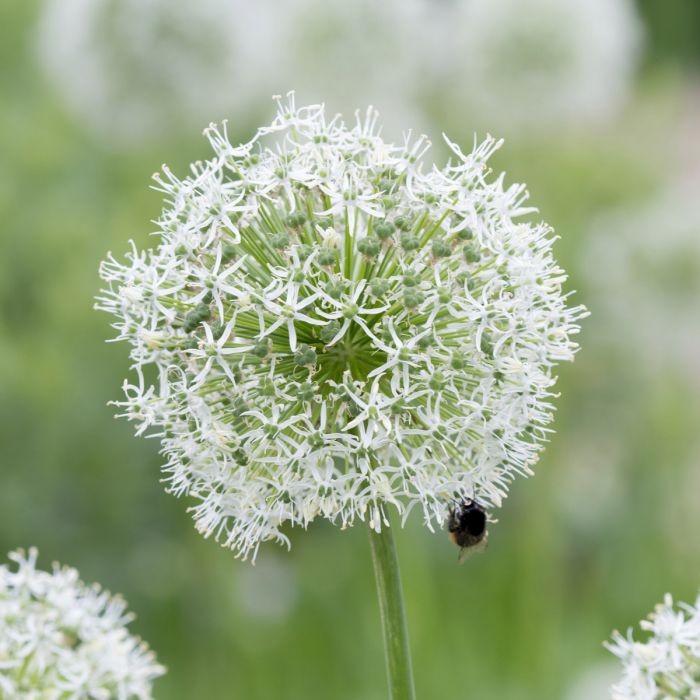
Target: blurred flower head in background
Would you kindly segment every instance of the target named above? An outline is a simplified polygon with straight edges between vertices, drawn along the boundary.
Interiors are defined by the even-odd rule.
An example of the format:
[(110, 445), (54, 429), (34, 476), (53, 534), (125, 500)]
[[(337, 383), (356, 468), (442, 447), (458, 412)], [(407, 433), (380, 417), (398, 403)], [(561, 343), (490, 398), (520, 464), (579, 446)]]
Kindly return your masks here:
[(592, 224), (583, 257), (591, 304), (597, 309), (596, 324), (600, 340), (611, 348), (625, 351), (629, 361), (653, 369), (654, 375), (664, 377), (679, 371), (684, 380), (700, 385), (700, 203), (700, 179), (696, 178), (671, 185), (641, 205), (623, 207), (600, 217)]
[(442, 523), (447, 505), (454, 498), (475, 495), (486, 504), (499, 504), (515, 474), (529, 474), (549, 429), (554, 363), (572, 359), (582, 307), (569, 308), (561, 287), (567, 277), (552, 259), (550, 227), (521, 220), (531, 212), (523, 185), (504, 187), (503, 177), (491, 178), (486, 162), (500, 144), (490, 137), (467, 155), (448, 140), (453, 156), (447, 166), (423, 172), (422, 159), (430, 145), (424, 137), (395, 146), (378, 137), (377, 114), (370, 109), (348, 128), (336, 117), (327, 120), (323, 106), (296, 108), (291, 95), (269, 127), (261, 128), (251, 142), (233, 147), (224, 128), (207, 130), (215, 158), (192, 166), (190, 175), (181, 181), (166, 168), (156, 181), (169, 200), (160, 220), (161, 242), (155, 250), (131, 250), (125, 265), (110, 257), (100, 270), (108, 285), (97, 305), (117, 316), (118, 339), (128, 340), (139, 381), (126, 387), (125, 414), (162, 438), (170, 490), (201, 501), (193, 509), (198, 528), (245, 556), (266, 539), (288, 540), (279, 528), (286, 522), (305, 526), (319, 515), (346, 526), (359, 517), (378, 530), (387, 523), (386, 506), (392, 503), (404, 516), (419, 503), (427, 524)]
[(95, 586), (85, 586), (75, 569), (55, 565), (52, 573), (36, 569), (37, 549), (31, 549), (27, 555), (21, 551), (12, 552), (9, 557), (16, 567), (0, 566), (0, 696), (10, 698), (110, 698), (150, 700), (152, 681), (165, 672), (143, 642), (129, 633), (126, 628), (133, 616), (126, 612), (126, 603)]
[(43, 67), (73, 111), (108, 144), (136, 145), (162, 132), (172, 132), (227, 116), (242, 115), (255, 99), (273, 92), (272, 74), (274, 67), (281, 63), (281, 56), (273, 50), (281, 44), (280, 31), (288, 26), (284, 16), (286, 5), (266, 0), (256, 1), (253, 12), (249, 4), (241, 1), (201, 0), (194, 2), (183, 0), (46, 0), (38, 30), (38, 51)]
[(613, 700), (655, 700), (670, 698), (687, 698), (691, 700), (700, 698), (700, 596), (694, 606), (682, 603), (674, 608), (671, 595), (667, 594), (648, 619), (641, 622), (639, 627), (650, 634), (644, 643), (633, 640), (631, 629), (625, 638), (618, 632), (613, 633), (612, 643), (605, 646), (623, 662), (623, 679), (611, 688)]
[(641, 25), (631, 0), (447, 0), (434, 6), (432, 33), (435, 49), (431, 55), (436, 80), (446, 105), (464, 110), (491, 129), (543, 131), (574, 125), (584, 126), (605, 121), (614, 116), (629, 95), (641, 43)]
[(424, 15), (434, 4), (428, 0), (356, 0), (350, 3), (343, 0), (294, 0), (289, 5), (289, 28), (280, 77), (284, 82), (279, 91), (290, 85), (294, 86), (300, 98), (307, 102), (324, 102), (331, 111), (351, 111), (359, 104), (373, 104), (382, 113), (385, 131), (388, 125), (392, 136), (398, 136), (405, 128), (420, 126), (423, 121), (417, 99), (418, 91), (425, 76), (422, 71), (429, 48), (424, 39)]
[(639, 55), (641, 30), (631, 0), (389, 0), (385, 2), (329, 0), (259, 1), (251, 5), (240, 0), (203, 0), (194, 4), (180, 0), (46, 0), (38, 29), (38, 52), (45, 71), (73, 112), (107, 143), (133, 147), (155, 136), (182, 131), (218, 118), (245, 119), (255, 112), (260, 100), (293, 84), (305, 101), (326, 101), (333, 110), (349, 110), (359, 103), (379, 106), (392, 133), (425, 122), (426, 100), (435, 102), (438, 109), (464, 113), (477, 126), (517, 133), (518, 129), (554, 131), (572, 124), (586, 126), (605, 121), (616, 114), (629, 93)]

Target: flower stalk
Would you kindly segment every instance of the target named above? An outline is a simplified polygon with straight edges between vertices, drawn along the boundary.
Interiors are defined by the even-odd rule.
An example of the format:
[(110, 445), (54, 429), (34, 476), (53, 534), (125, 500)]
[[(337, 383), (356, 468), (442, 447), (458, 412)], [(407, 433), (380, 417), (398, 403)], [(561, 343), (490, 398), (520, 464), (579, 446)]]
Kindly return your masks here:
[(415, 700), (415, 692), (406, 618), (400, 576), (399, 564), (391, 528), (384, 526), (379, 533), (368, 525), (369, 538), (375, 575), (384, 643), (390, 700)]

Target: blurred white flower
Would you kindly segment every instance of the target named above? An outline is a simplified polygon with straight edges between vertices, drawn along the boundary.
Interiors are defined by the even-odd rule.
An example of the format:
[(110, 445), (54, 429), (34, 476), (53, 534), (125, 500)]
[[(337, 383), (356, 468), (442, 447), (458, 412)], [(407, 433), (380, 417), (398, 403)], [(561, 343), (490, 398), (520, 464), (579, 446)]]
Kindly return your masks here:
[(564, 700), (602, 700), (609, 697), (609, 689), (611, 685), (618, 677), (618, 671), (617, 664), (613, 661), (597, 664), (587, 669), (576, 677), (564, 696)]
[(491, 505), (499, 504), (515, 474), (528, 474), (550, 429), (555, 363), (572, 358), (582, 307), (569, 308), (561, 287), (567, 277), (552, 259), (550, 227), (521, 220), (531, 212), (523, 185), (504, 186), (503, 176), (492, 178), (485, 161), (501, 144), (490, 137), (467, 155), (448, 140), (453, 156), (448, 166), (423, 171), (422, 159), (430, 145), (424, 137), (394, 146), (378, 137), (377, 114), (369, 110), (348, 128), (336, 117), (328, 120), (322, 106), (296, 108), (291, 95), (269, 127), (260, 128), (251, 143), (231, 146), (224, 126), (207, 130), (215, 158), (195, 165), (182, 181), (166, 168), (156, 179), (168, 202), (159, 222), (161, 238), (158, 248), (140, 252), (133, 246), (124, 265), (110, 256), (100, 269), (107, 286), (97, 307), (115, 314), (118, 338), (129, 341), (137, 379), (125, 385), (124, 414), (161, 437), (170, 491), (196, 498), (192, 511), (201, 533), (214, 536), (241, 555), (255, 554), (261, 540), (288, 541), (280, 526), (288, 523), (305, 526), (319, 515), (347, 527), (358, 517), (381, 529), (389, 503), (406, 516), (414, 505), (421, 505), (426, 523), (441, 523), (452, 499), (468, 495)]
[(240, 116), (249, 110), (254, 100), (275, 90), (272, 76), (282, 60), (275, 47), (281, 45), (280, 36), (287, 24), (284, 19), (286, 5), (269, 0), (248, 3), (241, 0), (84, 0), (45, 0), (38, 30), (38, 52), (44, 69), (73, 110), (98, 134), (120, 145), (136, 144), (156, 134), (207, 122), (214, 118)]
[(700, 181), (690, 180), (681, 186), (670, 187), (644, 205), (622, 208), (599, 218), (590, 229), (583, 258), (592, 303), (597, 309), (596, 320), (591, 329), (601, 341), (613, 348), (634, 349), (633, 357), (655, 375), (681, 371), (685, 378), (695, 383), (700, 383), (700, 238)]
[(289, 28), (280, 75), (286, 82), (280, 86), (279, 92), (289, 85), (294, 85), (300, 98), (307, 102), (324, 101), (331, 112), (353, 110), (358, 103), (371, 103), (383, 114), (384, 128), (390, 127), (391, 136), (399, 136), (405, 128), (420, 126), (421, 112), (417, 103), (417, 94), (426, 75), (421, 71), (429, 48), (423, 39), (424, 32), (423, 15), (432, 3), (425, 0), (352, 0), (290, 0), (289, 5)]
[(588, 124), (606, 119), (615, 114), (627, 97), (638, 60), (641, 41), (641, 25), (632, 0), (446, 0), (436, 5), (432, 30), (435, 45), (432, 62), (448, 106), (465, 109), (491, 126), (495, 124), (504, 129), (550, 130), (569, 124)]
[(277, 555), (269, 555), (258, 558), (254, 567), (247, 567), (240, 570), (237, 575), (236, 603), (246, 614), (262, 621), (273, 622), (281, 622), (290, 616), (299, 596), (299, 589), (296, 573), (290, 564), (288, 558), (284, 559)]
[(638, 642), (633, 639), (631, 629), (624, 638), (619, 632), (613, 633), (612, 641), (605, 646), (623, 662), (623, 677), (612, 689), (613, 700), (669, 700), (673, 698), (692, 700), (700, 699), (700, 596), (694, 606), (681, 603), (674, 609), (671, 596), (667, 594), (648, 619), (640, 623), (640, 628), (649, 634), (645, 642)]
[(18, 550), (8, 555), (17, 567), (0, 566), (0, 697), (7, 698), (125, 700), (131, 699), (150, 700), (152, 681), (165, 672), (142, 641), (128, 633), (126, 626), (132, 619), (123, 600), (112, 596), (95, 585), (87, 586), (81, 582), (75, 569), (55, 565), (52, 573), (36, 569), (37, 549), (31, 549), (28, 554)]

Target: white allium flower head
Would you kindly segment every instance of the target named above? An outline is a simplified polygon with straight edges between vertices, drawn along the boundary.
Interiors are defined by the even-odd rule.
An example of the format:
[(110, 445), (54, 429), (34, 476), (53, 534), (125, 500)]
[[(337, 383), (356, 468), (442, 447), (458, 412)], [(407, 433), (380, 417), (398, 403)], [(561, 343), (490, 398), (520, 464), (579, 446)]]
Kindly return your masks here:
[(680, 604), (674, 608), (671, 596), (667, 594), (648, 619), (641, 622), (639, 627), (650, 634), (644, 643), (635, 641), (630, 629), (625, 637), (614, 631), (611, 643), (606, 643), (606, 647), (623, 662), (623, 677), (612, 689), (613, 700), (669, 700), (673, 698), (696, 700), (700, 697), (700, 595), (694, 605)]
[(583, 124), (604, 120), (615, 114), (629, 93), (641, 43), (641, 25), (632, 0), (470, 0), (446, 4), (440, 12), (436, 11), (435, 36), (440, 43), (433, 55), (433, 62), (441, 77), (449, 82), (447, 94), (487, 121), (512, 128), (545, 129), (572, 123)]
[(126, 626), (132, 619), (123, 600), (112, 596), (95, 585), (88, 586), (81, 582), (76, 569), (54, 565), (52, 573), (36, 569), (37, 549), (30, 549), (28, 553), (18, 550), (8, 555), (14, 566), (0, 565), (0, 698), (73, 698), (93, 698), (97, 700), (150, 700), (153, 680), (165, 672), (143, 642), (129, 633)]
[(159, 222), (158, 247), (143, 251), (133, 245), (124, 264), (110, 256), (100, 269), (107, 286), (96, 306), (115, 315), (118, 338), (129, 341), (137, 380), (125, 384), (124, 414), (161, 438), (170, 492), (191, 495), (197, 528), (244, 556), (254, 554), (262, 540), (287, 541), (283, 524), (306, 525), (319, 515), (344, 526), (365, 518), (378, 531), (385, 523), (389, 504), (405, 516), (418, 504), (428, 525), (441, 523), (451, 499), (466, 495), (497, 506), (515, 474), (529, 474), (550, 421), (554, 363), (572, 359), (582, 307), (568, 308), (561, 286), (567, 277), (552, 259), (550, 227), (527, 222), (526, 189), (492, 177), (485, 162), (501, 144), (490, 136), (467, 155), (447, 139), (453, 158), (444, 168), (422, 166), (429, 144), (424, 136), (395, 145), (381, 140), (375, 111), (358, 114), (354, 126), (325, 115), (323, 106), (296, 107), (291, 92), (269, 127), (261, 128), (248, 144), (231, 146), (224, 126), (206, 129), (215, 156), (180, 179), (167, 168), (155, 178), (168, 203)]

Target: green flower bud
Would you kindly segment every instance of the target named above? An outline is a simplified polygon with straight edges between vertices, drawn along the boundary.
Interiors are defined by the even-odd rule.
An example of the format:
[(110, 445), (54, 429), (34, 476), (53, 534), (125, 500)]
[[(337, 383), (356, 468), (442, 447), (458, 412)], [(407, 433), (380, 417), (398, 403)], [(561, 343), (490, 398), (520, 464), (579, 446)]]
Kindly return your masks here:
[(466, 366), (466, 359), (465, 355), (461, 352), (454, 352), (451, 359), (451, 367), (456, 370), (463, 370)]
[(337, 321), (331, 321), (325, 326), (321, 329), (320, 333), (320, 337), (321, 341), (325, 344), (329, 343), (335, 336), (339, 331), (341, 327), (340, 323)]
[(452, 250), (450, 245), (446, 241), (439, 239), (433, 239), (431, 248), (433, 256), (437, 258), (447, 257), (451, 254)]
[(446, 382), (443, 374), (440, 370), (436, 370), (433, 374), (429, 380), (429, 387), (434, 390), (440, 390), (444, 388)]
[(317, 353), (312, 347), (307, 344), (300, 344), (297, 349), (294, 355), (295, 363), (299, 366), (307, 366), (315, 364), (317, 360)]
[(357, 244), (358, 251), (370, 259), (376, 258), (380, 251), (380, 243), (374, 236), (369, 236), (358, 241)]
[(299, 227), (303, 225), (306, 221), (306, 216), (301, 211), (297, 211), (290, 214), (286, 217), (285, 223), (289, 226), (293, 228)]
[(323, 248), (320, 252), (318, 257), (318, 261), (321, 266), (330, 266), (335, 264), (336, 260), (336, 253), (333, 249), (327, 248)]
[(424, 300), (424, 296), (421, 292), (411, 288), (404, 290), (404, 306), (408, 309), (414, 309), (418, 307)]
[(397, 228), (402, 231), (409, 231), (412, 227), (413, 224), (409, 217), (401, 216), (395, 219), (394, 223)]
[(464, 249), (464, 257), (467, 263), (474, 263), (478, 262), (481, 258), (479, 251), (471, 245), (467, 245)]
[(425, 350), (433, 345), (435, 340), (433, 334), (427, 334), (418, 339), (417, 343), (418, 349)]
[(372, 281), (370, 285), (370, 290), (373, 295), (378, 298), (383, 298), (389, 289), (390, 285), (389, 281), (383, 278), (379, 278)]
[(419, 238), (413, 234), (407, 233), (402, 233), (400, 237), (400, 243), (402, 247), (406, 251), (410, 251), (415, 250), (419, 247), (420, 243)]
[(299, 244), (296, 249), (300, 261), (305, 261), (310, 256), (314, 249), (313, 247), (307, 244)]
[(395, 230), (395, 226), (391, 222), (385, 221), (380, 221), (374, 225), (374, 233), (380, 240), (384, 241), (390, 238), (393, 234)]
[(253, 355), (263, 360), (269, 353), (270, 349), (270, 345), (269, 340), (266, 338), (258, 342), (251, 351)]
[(330, 280), (325, 286), (325, 291), (331, 298), (336, 299), (340, 299), (345, 291), (345, 283), (341, 280)]

